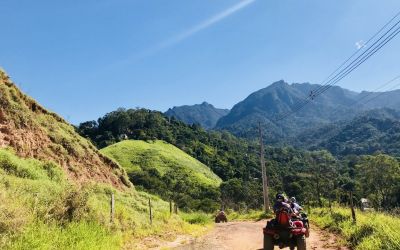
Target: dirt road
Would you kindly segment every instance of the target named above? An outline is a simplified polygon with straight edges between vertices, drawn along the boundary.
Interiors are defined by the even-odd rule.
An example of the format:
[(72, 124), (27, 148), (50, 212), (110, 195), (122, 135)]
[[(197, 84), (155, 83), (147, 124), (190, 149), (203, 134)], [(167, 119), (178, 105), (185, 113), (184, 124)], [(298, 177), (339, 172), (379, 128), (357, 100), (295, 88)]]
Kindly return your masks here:
[[(210, 233), (203, 237), (198, 239), (192, 239), (190, 243), (175, 247), (174, 250), (251, 250), (255, 250), (262, 249), (263, 243), (262, 229), (266, 223), (264, 220), (259, 222), (234, 222), (223, 224), (217, 224), (215, 228)], [(339, 247), (337, 245), (337, 240), (334, 235), (323, 232), (316, 227), (312, 227), (312, 230), (310, 236), (307, 240), (307, 249), (314, 250), (326, 249), (330, 250), (334, 249), (338, 250), (339, 249), (344, 250), (349, 248)]]

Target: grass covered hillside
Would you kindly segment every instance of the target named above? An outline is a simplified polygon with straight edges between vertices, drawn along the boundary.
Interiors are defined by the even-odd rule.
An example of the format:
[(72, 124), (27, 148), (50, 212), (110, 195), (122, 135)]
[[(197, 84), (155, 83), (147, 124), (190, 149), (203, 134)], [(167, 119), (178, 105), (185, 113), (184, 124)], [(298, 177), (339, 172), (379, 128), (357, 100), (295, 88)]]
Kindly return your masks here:
[(166, 199), (170, 199), (174, 200), (183, 208), (212, 210), (218, 207), (218, 201), (219, 195), (218, 188), (222, 180), (216, 175), (205, 165), (176, 147), (170, 144), (160, 140), (146, 142), (139, 140), (125, 140), (107, 147), (101, 150), (101, 152), (118, 162), (127, 172), (130, 179), (135, 185), (143, 188)]
[[(48, 161), (41, 161), (31, 158), (24, 159), (19, 157), (10, 149), (0, 149), (0, 249), (126, 249), (144, 249), (143, 245), (137, 246), (140, 239), (150, 235), (159, 235), (173, 237), (178, 234), (195, 232), (201, 226), (191, 225), (185, 222), (180, 217), (169, 214), (169, 204), (154, 196), (131, 189), (121, 191), (108, 184), (92, 183), (82, 183), (78, 185), (68, 179), (64, 171), (56, 163)], [(115, 212), (113, 224), (110, 221), (110, 196), (112, 192), (115, 196)], [(153, 213), (153, 225), (149, 224), (149, 214), (148, 201), (149, 197), (152, 201)]]
[(81, 183), (89, 181), (94, 181), (112, 184), (116, 187), (130, 186), (130, 184), (126, 177), (124, 170), (111, 160), (99, 153), (95, 146), (75, 132), (74, 127), (69, 124), (57, 115), (45, 109), (32, 99), (21, 92), (9, 78), (5, 72), (0, 70), (0, 148), (8, 147), (13, 148), (17, 155), (23, 157), (30, 157), (46, 161), (50, 160), (61, 166), (67, 174), (67, 176), (77, 182)]

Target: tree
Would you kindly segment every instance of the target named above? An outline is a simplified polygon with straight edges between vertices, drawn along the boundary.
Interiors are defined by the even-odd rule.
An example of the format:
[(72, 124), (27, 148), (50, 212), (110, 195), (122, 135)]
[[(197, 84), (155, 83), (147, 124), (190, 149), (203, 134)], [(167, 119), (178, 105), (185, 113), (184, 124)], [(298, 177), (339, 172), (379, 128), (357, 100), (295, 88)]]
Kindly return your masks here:
[(400, 169), (399, 162), (394, 158), (390, 156), (382, 154), (374, 156), (364, 156), (360, 162), (356, 166), (357, 173), (356, 177), (361, 194), (365, 197), (368, 197), (377, 207), (390, 208), (399, 205), (398, 192), (400, 185)]
[(326, 197), (330, 201), (334, 193), (333, 191), (335, 187), (335, 180), (337, 176), (337, 161), (329, 152), (325, 151), (318, 151), (310, 153), (309, 162), (310, 181), (309, 184), (312, 188), (315, 200), (317, 201), (318, 205), (322, 207), (323, 205), (322, 197)]

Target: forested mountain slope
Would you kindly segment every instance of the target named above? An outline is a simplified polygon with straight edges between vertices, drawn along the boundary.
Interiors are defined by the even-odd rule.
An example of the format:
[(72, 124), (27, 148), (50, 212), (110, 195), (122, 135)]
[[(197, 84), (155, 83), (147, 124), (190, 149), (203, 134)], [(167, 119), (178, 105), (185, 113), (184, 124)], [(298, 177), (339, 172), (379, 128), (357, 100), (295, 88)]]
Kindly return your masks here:
[(177, 107), (170, 108), (164, 113), (169, 117), (174, 117), (190, 125), (195, 124), (199, 124), (206, 129), (210, 129), (214, 127), (219, 119), (229, 113), (229, 109), (222, 109), (216, 108), (212, 105), (206, 102), (201, 103), (203, 104), (190, 105), (186, 105)]
[(309, 130), (303, 133), (296, 138), (294, 143), (301, 147), (311, 149), (325, 149), (336, 155), (343, 156), (353, 154), (357, 155), (370, 154), (378, 152), (384, 153), (397, 156), (400, 156), (400, 112), (392, 109), (378, 109), (365, 112), (349, 121), (338, 122), (316, 129)]
[(321, 127), (339, 121), (349, 120), (366, 110), (377, 108), (386, 107), (400, 110), (400, 91), (392, 91), (381, 93), (363, 92), (359, 93), (347, 90), (337, 86), (331, 88), (308, 103), (304, 108), (297, 110), (299, 103), (303, 103), (313, 93), (311, 92), (321, 86), (307, 83), (296, 84), (288, 84), (282, 80), (274, 83), (267, 87), (253, 93), (233, 107), (229, 114), (221, 118), (217, 123), (216, 128), (229, 131), (238, 136), (253, 139), (257, 137), (258, 131), (257, 126), (260, 121), (268, 143), (277, 144), (282, 144), (286, 138), (296, 136), (302, 133), (306, 130)]

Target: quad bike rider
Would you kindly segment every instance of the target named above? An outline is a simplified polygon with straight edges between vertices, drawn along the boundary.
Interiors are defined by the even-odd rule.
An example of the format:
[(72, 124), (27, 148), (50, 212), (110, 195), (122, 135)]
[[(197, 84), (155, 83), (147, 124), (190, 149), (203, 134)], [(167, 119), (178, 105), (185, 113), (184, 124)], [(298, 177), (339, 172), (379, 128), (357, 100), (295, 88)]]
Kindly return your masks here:
[(263, 228), (264, 240), (264, 250), (273, 250), (275, 245), (279, 246), (279, 248), (290, 247), (291, 250), (293, 250), (297, 247), (298, 250), (306, 250), (306, 237), (308, 237), (308, 232), (309, 228), (304, 225), (306, 220), (308, 226), (308, 221), (306, 218), (305, 214), (303, 214), (304, 218), (298, 215), (298, 212), (293, 210), (289, 204), (285, 202), (285, 198), (283, 194), (276, 194), (276, 202), (273, 207), (276, 217), (268, 222), (265, 228)]
[[(297, 220), (295, 219), (300, 219), (303, 223), (306, 228), (309, 229), (309, 222), (307, 216), (308, 215), (304, 212), (303, 211), (302, 213), (303, 209), (297, 202), (295, 197), (291, 197), (289, 201), (290, 201), (290, 206), (292, 209), (294, 214), (292, 217), (292, 219)], [(309, 237), (309, 230), (307, 230), (306, 237)]]
[(226, 222), (228, 222), (227, 217), (224, 211), (221, 209), (217, 214), (215, 218), (215, 223)]

